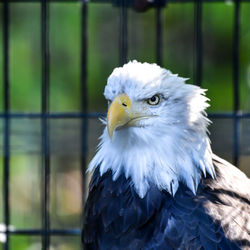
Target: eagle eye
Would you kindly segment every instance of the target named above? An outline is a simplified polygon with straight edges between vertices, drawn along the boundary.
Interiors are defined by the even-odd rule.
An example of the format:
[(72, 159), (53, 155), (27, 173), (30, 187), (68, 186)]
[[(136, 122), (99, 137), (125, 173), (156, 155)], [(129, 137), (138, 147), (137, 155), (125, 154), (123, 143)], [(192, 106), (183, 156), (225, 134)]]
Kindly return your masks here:
[(155, 105), (159, 104), (160, 100), (160, 96), (156, 94), (157, 95), (152, 96), (151, 98), (147, 99), (147, 103), (151, 105)]

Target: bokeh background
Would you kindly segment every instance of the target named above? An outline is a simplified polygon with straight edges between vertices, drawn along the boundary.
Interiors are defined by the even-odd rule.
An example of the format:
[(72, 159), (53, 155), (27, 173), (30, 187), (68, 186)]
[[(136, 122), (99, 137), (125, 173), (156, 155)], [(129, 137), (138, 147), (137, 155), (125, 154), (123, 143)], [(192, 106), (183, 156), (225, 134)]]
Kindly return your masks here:
[[(81, 2), (70, 2), (64, 3), (49, 3), (50, 74), (49, 107), (50, 112), (80, 112), (81, 102), (80, 74), (81, 70)], [(11, 112), (41, 112), (41, 16), (40, 3), (24, 3), (20, 2), (10, 3), (10, 100)], [(42, 166), (41, 159), (41, 119), (26, 119), (12, 118), (11, 122), (10, 153), (10, 185), (11, 225), (16, 228), (42, 228), (41, 191)], [(81, 119), (50, 119), (51, 182), (50, 211), (52, 228), (79, 228), (81, 224), (81, 182), (82, 174), (80, 169), (81, 147)], [(231, 1), (203, 3), (203, 17), (202, 21), (203, 37), (203, 69), (202, 87), (208, 89), (207, 94), (211, 100), (208, 112), (233, 112), (233, 62), (232, 58), (234, 5)], [(88, 80), (87, 92), (88, 112), (105, 112), (107, 105), (103, 97), (103, 91), (107, 78), (114, 68), (119, 65), (119, 9), (111, 4), (93, 3), (89, 1), (88, 6), (88, 57), (87, 62)], [(195, 54), (194, 33), (194, 3), (170, 3), (164, 8), (163, 33), (163, 66), (184, 77), (190, 78), (189, 83), (193, 83)], [(156, 61), (155, 52), (155, 9), (150, 9), (143, 13), (138, 13), (129, 8), (128, 13), (128, 58), (152, 63)], [(246, 113), (250, 113), (250, 2), (241, 2), (240, 31), (240, 109)], [(213, 123), (210, 127), (212, 145), (214, 152), (232, 162), (233, 158), (233, 121), (229, 119), (212, 119)], [(243, 119), (240, 123), (240, 150), (239, 167), (250, 176), (250, 119)], [(13, 235), (10, 239), (11, 250), (34, 250), (41, 249), (41, 237)], [(80, 249), (80, 236), (51, 236), (51, 250), (69, 250)], [(88, 119), (88, 162), (95, 152), (95, 148), (103, 128), (99, 119)], [(3, 119), (0, 119), (0, 187), (3, 187)], [(3, 58), (1, 49), (0, 56), (0, 112), (3, 112)], [(3, 193), (0, 191), (0, 229), (3, 221)], [(0, 17), (0, 48), (3, 47), (2, 17)], [(4, 5), (0, 2), (0, 14)]]

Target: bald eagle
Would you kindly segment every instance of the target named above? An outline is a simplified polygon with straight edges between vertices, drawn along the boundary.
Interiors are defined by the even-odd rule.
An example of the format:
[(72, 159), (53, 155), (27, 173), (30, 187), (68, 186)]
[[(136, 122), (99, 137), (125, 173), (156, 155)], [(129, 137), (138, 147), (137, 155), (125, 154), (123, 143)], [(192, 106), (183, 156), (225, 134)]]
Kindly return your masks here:
[(101, 249), (105, 250), (120, 249), (136, 250), (141, 249), (159, 250), (172, 249), (203, 249), (207, 250), (218, 249), (250, 249), (250, 180), (238, 169), (212, 153), (207, 132), (209, 121), (206, 115), (205, 110), (208, 106), (205, 90), (193, 85), (184, 83), (186, 80), (155, 64), (142, 63), (132, 61), (114, 70), (108, 79), (104, 94), (109, 104), (105, 128), (101, 137), (98, 151), (90, 163), (88, 170), (94, 172), (89, 186), (89, 193), (85, 208), (82, 238), (85, 249)]

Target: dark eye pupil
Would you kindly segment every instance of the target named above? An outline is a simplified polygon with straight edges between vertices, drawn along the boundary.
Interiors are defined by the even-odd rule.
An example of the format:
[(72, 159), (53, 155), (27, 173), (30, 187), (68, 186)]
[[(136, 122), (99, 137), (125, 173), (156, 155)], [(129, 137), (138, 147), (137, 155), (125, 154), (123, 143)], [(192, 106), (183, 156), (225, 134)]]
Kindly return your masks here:
[(156, 101), (156, 97), (154, 95), (152, 98), (151, 96), (151, 101), (154, 102)]

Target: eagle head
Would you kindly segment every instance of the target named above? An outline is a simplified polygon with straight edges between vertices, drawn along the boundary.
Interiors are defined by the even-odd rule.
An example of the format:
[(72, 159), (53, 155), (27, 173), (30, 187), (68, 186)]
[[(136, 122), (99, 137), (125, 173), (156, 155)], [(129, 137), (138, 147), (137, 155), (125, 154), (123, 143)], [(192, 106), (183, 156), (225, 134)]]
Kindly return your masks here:
[(115, 69), (109, 77), (105, 88), (104, 95), (109, 104), (106, 122), (97, 153), (89, 165), (89, 170), (99, 167), (101, 175), (111, 168), (114, 181), (123, 173), (127, 178), (131, 178), (131, 183), (140, 197), (144, 197), (151, 185), (156, 185), (159, 189), (163, 189), (174, 195), (178, 189), (179, 183), (183, 182), (195, 194), (202, 175), (208, 173), (213, 177), (215, 176), (209, 139), (207, 135), (207, 128), (209, 121), (206, 116), (205, 110), (208, 106), (205, 90), (193, 85), (184, 83), (187, 80), (155, 64), (142, 63), (131, 61), (123, 66)]

